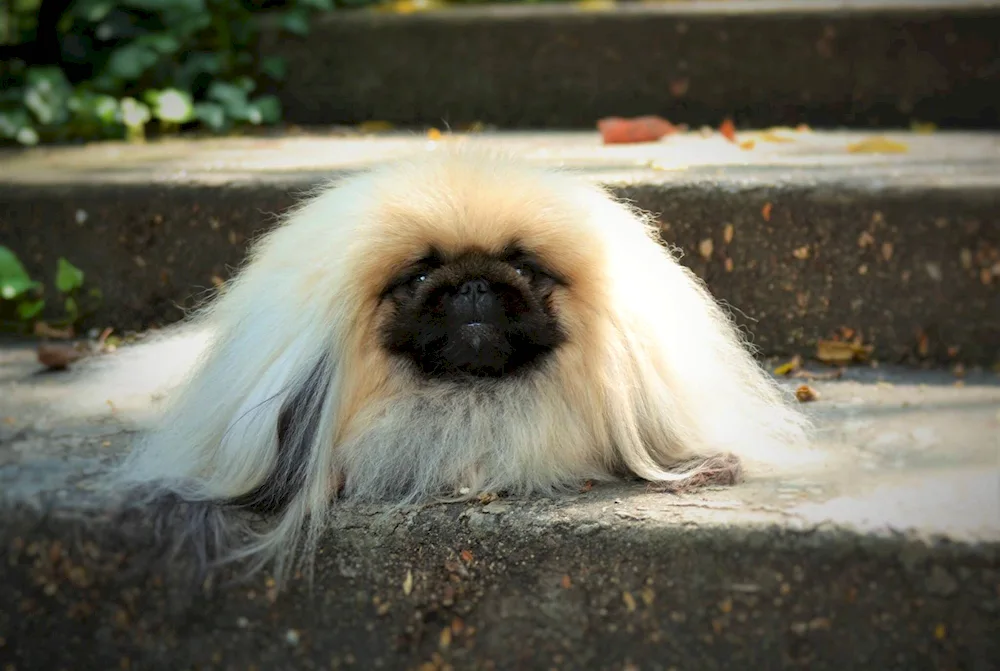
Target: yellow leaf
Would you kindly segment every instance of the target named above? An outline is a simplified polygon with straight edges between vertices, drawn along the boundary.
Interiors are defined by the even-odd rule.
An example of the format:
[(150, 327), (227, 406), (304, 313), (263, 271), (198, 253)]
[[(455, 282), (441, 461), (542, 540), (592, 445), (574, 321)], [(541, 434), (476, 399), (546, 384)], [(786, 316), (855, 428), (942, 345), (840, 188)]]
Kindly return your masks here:
[(635, 611), (637, 605), (635, 600), (633, 596), (629, 591), (625, 591), (622, 596), (627, 610), (631, 612)]
[(779, 135), (773, 129), (771, 130), (762, 132), (755, 137), (762, 142), (781, 143), (791, 143), (796, 141), (792, 138), (786, 137)]
[(375, 10), (379, 12), (388, 13), (408, 14), (440, 8), (443, 3), (433, 0), (397, 0), (393, 2), (376, 4)]
[(874, 348), (870, 345), (863, 345), (857, 342), (834, 341), (828, 340), (820, 340), (817, 344), (817, 359), (828, 364), (847, 364), (856, 360), (862, 361), (868, 357)]
[(592, 11), (597, 12), (609, 10), (615, 8), (616, 4), (614, 0), (581, 0), (576, 3), (576, 7), (580, 10), (586, 12)]
[(846, 150), (850, 153), (906, 153), (908, 150), (908, 146), (902, 143), (896, 142), (884, 137), (871, 137), (849, 145)]
[(403, 591), (405, 595), (409, 595), (411, 593), (413, 586), (413, 580), (412, 571), (408, 570), (405, 578), (403, 584)]
[(801, 365), (801, 358), (797, 355), (787, 362), (777, 367), (774, 371), (775, 375), (784, 376), (789, 374), (799, 369)]
[(372, 120), (366, 121), (358, 125), (358, 130), (365, 133), (372, 133), (388, 131), (393, 129), (394, 127), (392, 123), (386, 121), (376, 120)]

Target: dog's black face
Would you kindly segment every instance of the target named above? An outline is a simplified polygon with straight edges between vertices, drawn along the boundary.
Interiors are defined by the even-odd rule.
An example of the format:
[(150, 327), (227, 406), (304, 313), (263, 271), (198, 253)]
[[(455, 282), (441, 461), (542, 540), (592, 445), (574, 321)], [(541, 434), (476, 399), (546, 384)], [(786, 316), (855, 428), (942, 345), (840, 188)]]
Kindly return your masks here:
[(390, 352), (410, 359), (425, 376), (433, 378), (501, 377), (523, 372), (540, 362), (566, 339), (549, 304), (553, 288), (565, 282), (531, 255), (513, 247), (503, 254), (493, 256), (473, 251), (447, 260), (437, 252), (431, 253), (396, 276), (383, 293), (383, 300), (391, 301), (395, 308), (383, 331), (383, 344)]

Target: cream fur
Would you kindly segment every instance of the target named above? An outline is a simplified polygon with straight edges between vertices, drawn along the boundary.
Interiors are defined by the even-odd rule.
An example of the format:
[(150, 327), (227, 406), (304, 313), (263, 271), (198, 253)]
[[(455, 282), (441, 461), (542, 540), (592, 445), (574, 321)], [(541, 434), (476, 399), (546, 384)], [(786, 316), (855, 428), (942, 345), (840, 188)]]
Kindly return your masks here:
[[(589, 183), (566, 174), (526, 167), (507, 157), (447, 149), (386, 166), (320, 189), (256, 244), (246, 265), (218, 299), (177, 330), (188, 337), (184, 370), (149, 378), (149, 385), (170, 391), (164, 412), (115, 474), (114, 486), (145, 484), (195, 500), (212, 500), (244, 494), (264, 480), (280, 460), (275, 429), (283, 402), (300, 390), (318, 361), (325, 361), (319, 428), (304, 458), (304, 486), (276, 519), (246, 543), (228, 548), (228, 555), (277, 560), (283, 573), (304, 534), (309, 555), (341, 485), (345, 498), (416, 502), (468, 491), (467, 496), (501, 489), (523, 494), (556, 490), (587, 478), (610, 479), (618, 466), (652, 482), (691, 477), (672, 468), (690, 458), (730, 451), (747, 461), (753, 474), (785, 463), (806, 445), (807, 423), (753, 357), (734, 326), (701, 283), (657, 238), (648, 218)], [(568, 277), (570, 286), (552, 298), (570, 338), (541, 372), (523, 381), (484, 384), (474, 392), (442, 384), (428, 385), (378, 347), (376, 333), (384, 314), (377, 294), (390, 275), (433, 243), (444, 250), (499, 249), (515, 237)], [(104, 372), (133, 380), (147, 377), (143, 365), (162, 362), (170, 336), (106, 359)]]

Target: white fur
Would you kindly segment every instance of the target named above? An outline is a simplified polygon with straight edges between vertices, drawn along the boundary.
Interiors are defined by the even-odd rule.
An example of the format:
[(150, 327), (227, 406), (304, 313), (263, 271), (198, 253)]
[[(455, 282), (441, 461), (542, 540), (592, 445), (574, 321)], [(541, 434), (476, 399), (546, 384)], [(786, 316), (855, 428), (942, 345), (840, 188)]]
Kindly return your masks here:
[[(397, 163), (322, 189), (259, 241), (246, 265), (220, 298), (177, 330), (186, 343), (163, 337), (108, 357), (96, 374), (106, 389), (109, 377), (129, 383), (122, 390), (173, 391), (158, 421), (115, 474), (114, 486), (145, 484), (201, 501), (240, 495), (255, 487), (274, 467), (278, 451), (275, 427), (283, 402), (300, 389), (318, 360), (329, 359), (319, 431), (309, 447), (305, 487), (272, 525), (229, 554), (278, 560), (279, 573), (287, 568), (307, 521), (307, 555), (323, 528), (326, 511), (346, 477), (346, 497), (418, 502), (467, 490), (469, 496), (502, 489), (521, 494), (554, 490), (590, 478), (610, 479), (617, 464), (650, 481), (678, 480), (691, 476), (671, 468), (693, 457), (732, 452), (761, 469), (787, 463), (805, 447), (807, 424), (786, 395), (757, 364), (736, 329), (699, 280), (657, 241), (651, 221), (598, 188), (567, 175), (526, 168), (509, 159), (460, 151)], [(379, 219), (387, 203), (413, 208), (413, 219), (476, 237), (516, 219), (542, 222), (540, 235), (569, 235), (591, 250), (580, 273), (593, 287), (574, 304), (587, 333), (570, 333), (570, 343), (536, 375), (520, 381), (484, 384), (473, 392), (447, 384), (422, 385), (404, 364), (388, 362), (374, 337), (359, 337), (371, 317), (368, 285), (358, 284), (359, 268), (399, 231)], [(150, 377), (148, 365), (167, 373)], [(174, 369), (177, 353), (185, 360)]]

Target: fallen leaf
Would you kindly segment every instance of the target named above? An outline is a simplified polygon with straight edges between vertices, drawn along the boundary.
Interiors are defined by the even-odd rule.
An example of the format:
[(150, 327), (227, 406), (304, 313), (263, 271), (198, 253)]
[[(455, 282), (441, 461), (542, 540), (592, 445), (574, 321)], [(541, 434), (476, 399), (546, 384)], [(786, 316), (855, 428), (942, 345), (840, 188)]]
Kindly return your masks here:
[(739, 143), (739, 147), (744, 150), (750, 150), (754, 149), (756, 142), (752, 139)]
[(564, 575), (561, 581), (561, 585), (563, 589), (571, 589), (571, 580), (569, 575)]
[(75, 334), (72, 326), (62, 329), (57, 329), (50, 326), (44, 322), (40, 321), (35, 323), (33, 330), (35, 336), (44, 338), (65, 339), (73, 338)]
[(85, 356), (84, 352), (71, 345), (59, 344), (48, 344), (44, 343), (38, 345), (37, 352), (37, 357), (39, 362), (51, 370), (64, 370), (71, 364)]
[(714, 248), (714, 244), (711, 238), (706, 238), (699, 243), (699, 253), (705, 260), (709, 260), (712, 254)]
[(817, 400), (819, 397), (819, 393), (807, 384), (803, 384), (795, 389), (795, 395), (798, 401), (803, 403)]
[(734, 237), (734, 228), (732, 224), (727, 224), (724, 228), (723, 237), (725, 243), (730, 244)]
[(720, 133), (724, 137), (731, 142), (736, 143), (737, 139), (735, 124), (730, 118), (726, 118), (720, 125), (718, 129)]
[(724, 262), (724, 267), (726, 272), (732, 272), (734, 267), (734, 261), (730, 258), (726, 258)]
[(919, 331), (917, 338), (918, 338), (917, 349), (918, 354), (922, 357), (926, 357), (929, 352), (929, 339), (926, 333)]
[(575, 4), (578, 10), (585, 12), (595, 11), (596, 12), (604, 11), (615, 8), (615, 0), (578, 0)]
[(796, 259), (803, 260), (809, 258), (810, 253), (808, 244), (800, 247), (793, 250), (792, 254)]
[(388, 131), (393, 129), (394, 127), (392, 123), (385, 121), (375, 120), (371, 120), (360, 123), (357, 128), (363, 133), (375, 133)]
[(773, 205), (769, 201), (763, 205), (761, 212), (762, 216), (765, 221), (771, 221), (771, 216)]
[(803, 123), (796, 126), (796, 131), (805, 133), (806, 132), (811, 132), (811, 127), (807, 124)]
[(823, 363), (832, 364), (846, 364), (856, 361), (863, 361), (873, 352), (873, 345), (864, 345), (856, 341), (819, 340), (817, 344), (817, 359)]
[(454, 635), (460, 634), (464, 630), (465, 626), (464, 622), (460, 618), (456, 617), (451, 621), (451, 629)]
[(413, 580), (412, 571), (408, 570), (405, 577), (403, 584), (403, 590), (404, 594), (408, 596), (412, 592), (413, 584)]
[(436, 128), (430, 128), (427, 133), (428, 139), (435, 141), (439, 140), (443, 137), (441, 131)]
[(671, 95), (675, 97), (683, 97), (687, 92), (689, 88), (689, 80), (686, 78), (682, 78), (671, 81), (669, 88)]
[(462, 560), (466, 563), (470, 563), (473, 559), (473, 554), (468, 550), (462, 550), (460, 554)]
[(774, 371), (774, 375), (785, 376), (799, 369), (801, 366), (802, 361), (800, 355), (795, 355), (791, 360), (777, 367)]
[(908, 146), (902, 143), (896, 142), (884, 137), (873, 137), (848, 145), (847, 150), (850, 153), (906, 153), (908, 150)]
[(439, 640), (439, 644), (442, 649), (447, 648), (451, 645), (452, 637), (452, 632), (450, 626), (442, 629), (440, 635)]
[(764, 142), (777, 143), (791, 143), (796, 141), (792, 138), (786, 137), (779, 135), (774, 130), (770, 130), (758, 134), (755, 136), (757, 140)]
[(633, 612), (636, 608), (636, 602), (633, 596), (630, 592), (626, 591), (622, 594), (623, 601), (625, 604), (626, 608), (629, 612)]
[(676, 126), (660, 116), (648, 115), (634, 118), (608, 117), (598, 120), (597, 127), (605, 144), (615, 144), (653, 142), (667, 136), (681, 131), (682, 127)]
[(593, 487), (594, 483), (592, 480), (586, 480), (580, 489), (581, 493), (585, 493), (591, 491)]

